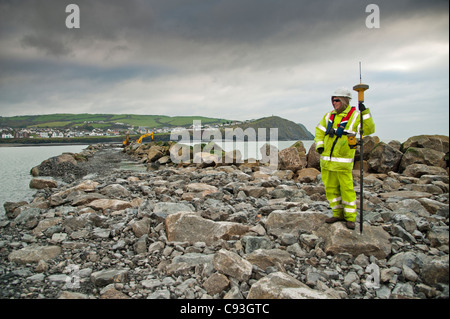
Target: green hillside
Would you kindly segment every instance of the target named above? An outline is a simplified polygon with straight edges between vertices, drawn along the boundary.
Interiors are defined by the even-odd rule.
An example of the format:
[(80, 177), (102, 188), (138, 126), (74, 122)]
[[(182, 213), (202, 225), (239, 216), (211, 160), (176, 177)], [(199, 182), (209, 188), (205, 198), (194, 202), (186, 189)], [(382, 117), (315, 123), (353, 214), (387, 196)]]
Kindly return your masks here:
[(147, 115), (125, 114), (49, 114), (47, 115), (34, 115), (24, 116), (0, 117), (0, 127), (23, 128), (29, 128), (33, 127), (42, 128), (73, 128), (77, 126), (89, 125), (95, 128), (111, 128), (123, 126), (143, 126), (151, 128), (156, 128), (184, 126), (191, 126), (194, 120), (201, 120), (203, 124), (217, 124), (229, 122), (229, 120), (205, 117), (185, 116), (177, 116), (173, 117), (161, 115)]
[[(177, 116), (173, 117), (161, 115), (112, 114), (49, 114), (47, 115), (34, 115), (26, 116), (0, 117), (0, 128), (12, 128), (13, 130), (34, 128), (37, 130), (54, 129), (58, 130), (73, 129), (74, 131), (85, 130), (90, 131), (94, 129), (118, 129), (125, 132), (131, 126), (136, 127), (146, 127), (152, 130), (166, 128), (165, 133), (176, 127), (190, 127), (194, 120), (200, 120), (202, 125), (209, 124), (228, 124), (220, 129), (224, 137), (224, 128), (240, 128), (245, 131), (248, 128), (253, 128), (256, 134), (259, 134), (258, 128), (266, 128), (266, 140), (270, 140), (270, 128), (278, 128), (278, 140), (311, 140), (315, 137), (301, 124), (297, 124), (293, 122), (277, 116), (272, 116), (250, 121), (246, 121), (233, 126), (228, 126), (234, 121), (223, 119), (194, 116)], [(17, 141), (4, 139), (3, 142), (12, 143)], [(158, 136), (160, 139), (168, 137)]]

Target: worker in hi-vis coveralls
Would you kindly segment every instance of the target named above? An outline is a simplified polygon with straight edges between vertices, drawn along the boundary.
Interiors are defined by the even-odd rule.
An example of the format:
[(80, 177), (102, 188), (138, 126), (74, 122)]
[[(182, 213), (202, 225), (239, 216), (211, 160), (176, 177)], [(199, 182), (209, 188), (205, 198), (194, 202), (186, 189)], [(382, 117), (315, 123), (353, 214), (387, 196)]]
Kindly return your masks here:
[(326, 219), (326, 223), (333, 223), (339, 221), (345, 221), (348, 229), (355, 229), (355, 221), (357, 214), (356, 197), (356, 193), (353, 186), (353, 180), (352, 171), (357, 143), (356, 138), (357, 133), (360, 132), (360, 112), (362, 112), (363, 126), (364, 135), (369, 135), (375, 132), (375, 125), (369, 109), (360, 101), (358, 107), (359, 111), (354, 107), (350, 107), (351, 93), (349, 90), (343, 88), (335, 91), (332, 95), (331, 100), (334, 110), (325, 115), (315, 129), (315, 147), (320, 156), (320, 163), (322, 179), (325, 187), (326, 196), (332, 209), (333, 217)]

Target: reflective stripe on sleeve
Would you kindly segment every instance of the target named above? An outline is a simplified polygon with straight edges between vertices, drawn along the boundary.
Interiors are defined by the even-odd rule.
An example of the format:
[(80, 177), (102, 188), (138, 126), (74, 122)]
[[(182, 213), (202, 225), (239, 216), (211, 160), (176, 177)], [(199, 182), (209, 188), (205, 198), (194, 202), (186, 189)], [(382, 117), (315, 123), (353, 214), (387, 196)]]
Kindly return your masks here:
[(352, 130), (356, 122), (359, 117), (360, 112), (359, 114), (358, 110), (353, 117), (351, 123), (349, 127), (349, 134), (351, 130), (352, 132), (350, 133), (355, 133)]
[(326, 132), (326, 128), (323, 126), (319, 124), (318, 126), (317, 124), (317, 128), (324, 132)]
[(350, 135), (351, 134), (356, 134), (356, 131), (348, 130), (344, 130), (344, 132)]

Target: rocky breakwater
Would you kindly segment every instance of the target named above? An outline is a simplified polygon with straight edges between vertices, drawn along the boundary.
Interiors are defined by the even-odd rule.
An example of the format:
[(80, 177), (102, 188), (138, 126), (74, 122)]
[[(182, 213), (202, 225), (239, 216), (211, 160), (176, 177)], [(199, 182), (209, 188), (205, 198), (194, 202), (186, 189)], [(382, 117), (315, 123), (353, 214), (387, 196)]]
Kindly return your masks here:
[[(373, 144), (367, 158), (367, 171), (364, 181), (365, 212), (364, 233), (347, 229), (343, 223), (325, 224), (324, 220), (331, 215), (320, 174), (314, 164), (317, 155), (311, 148), (307, 154), (300, 142), (293, 148), (279, 152), (279, 168), (267, 171), (261, 163), (197, 164), (154, 163), (165, 155), (170, 145), (139, 145), (122, 152), (106, 146), (95, 146), (86, 161), (76, 163), (88, 174), (52, 184), (40, 183), (32, 202), (4, 203), (8, 218), (0, 221), (0, 298), (187, 298), (191, 299), (252, 298), (338, 299), (355, 298), (383, 299), (394, 298), (448, 298), (449, 251), (448, 246), (449, 204), (449, 186), (448, 169), (428, 161), (430, 150), (421, 151), (418, 145), (406, 147), (396, 143), (381, 145), (371, 139), (364, 142)], [(96, 167), (108, 158), (118, 162), (131, 156), (150, 167), (148, 171), (118, 170), (117, 165), (92, 173), (86, 167)], [(404, 169), (381, 171), (399, 152), (404, 156)], [(422, 163), (412, 163), (406, 150), (412, 147), (417, 148), (424, 158)], [(150, 160), (148, 153), (156, 146), (161, 154)]]

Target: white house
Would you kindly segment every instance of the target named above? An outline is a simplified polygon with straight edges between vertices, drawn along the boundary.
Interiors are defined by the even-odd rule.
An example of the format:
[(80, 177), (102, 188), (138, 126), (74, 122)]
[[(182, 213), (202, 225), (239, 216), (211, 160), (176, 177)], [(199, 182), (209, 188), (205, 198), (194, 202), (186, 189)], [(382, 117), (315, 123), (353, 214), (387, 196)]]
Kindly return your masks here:
[(13, 135), (10, 133), (2, 133), (1, 137), (2, 139), (13, 138)]

